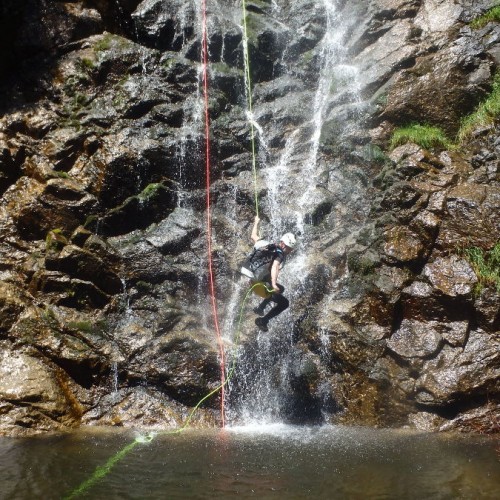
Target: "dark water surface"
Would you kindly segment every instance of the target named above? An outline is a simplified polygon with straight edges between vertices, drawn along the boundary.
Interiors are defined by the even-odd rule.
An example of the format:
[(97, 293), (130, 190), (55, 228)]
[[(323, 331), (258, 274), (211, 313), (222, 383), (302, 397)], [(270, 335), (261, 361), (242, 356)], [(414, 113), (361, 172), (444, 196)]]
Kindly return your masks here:
[[(235, 428), (223, 431), (187, 431), (178, 435), (157, 434), (149, 443), (138, 443), (96, 482), (83, 487), (77, 498), (98, 499), (250, 498), (393, 499), (500, 499), (499, 440), (492, 437), (414, 433), (410, 432), (338, 427), (300, 428), (277, 425), (276, 426)], [(60, 499), (72, 493), (94, 474), (96, 470), (141, 435), (135, 432), (88, 429), (72, 433), (26, 439), (0, 438), (0, 499)]]

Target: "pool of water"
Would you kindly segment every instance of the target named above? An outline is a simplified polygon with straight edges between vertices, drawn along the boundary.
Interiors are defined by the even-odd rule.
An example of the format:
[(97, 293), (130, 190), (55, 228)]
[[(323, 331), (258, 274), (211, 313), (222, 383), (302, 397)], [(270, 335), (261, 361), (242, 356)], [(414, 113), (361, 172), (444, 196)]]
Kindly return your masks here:
[(335, 427), (304, 428), (276, 425), (266, 426), (237, 427), (224, 430), (201, 431), (189, 430), (177, 435), (157, 433), (150, 441), (138, 432), (95, 429), (87, 429), (72, 433), (32, 438), (0, 438), (0, 499), (58, 499), (67, 497), (93, 499), (255, 498), (326, 499), (500, 499), (500, 443), (495, 437), (432, 434), (359, 428)]

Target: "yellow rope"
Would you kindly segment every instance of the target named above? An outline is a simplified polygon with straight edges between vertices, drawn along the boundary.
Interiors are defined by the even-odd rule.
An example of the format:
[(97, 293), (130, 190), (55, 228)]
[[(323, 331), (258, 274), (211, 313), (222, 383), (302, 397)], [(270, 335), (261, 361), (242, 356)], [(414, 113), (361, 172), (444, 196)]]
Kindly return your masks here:
[[(248, 44), (248, 34), (246, 1), (242, 0), (243, 14), (243, 33), (245, 88), (247, 99), (247, 105), (249, 117), (251, 144), (252, 162), (252, 166), (254, 189), (255, 209), (256, 215), (259, 216), (259, 203), (257, 181), (258, 182), (255, 140), (255, 130), (253, 118), (252, 90)], [(138, 438), (121, 449), (103, 465), (96, 468), (92, 476), (69, 494), (65, 499), (71, 499), (81, 495), (97, 482), (109, 473), (114, 465), (125, 457), (137, 444), (142, 443), (151, 442), (156, 435), (152, 433), (145, 438)], [(192, 409), (183, 425), (179, 428), (172, 431), (165, 431), (158, 433), (168, 435), (180, 434), (188, 427), (196, 411), (198, 410), (202, 403), (221, 390), (224, 386), (228, 384), (234, 374), (236, 363), (236, 356), (233, 355), (231, 367), (225, 380), (218, 386), (202, 398)], [(251, 292), (258, 286), (262, 286), (262, 283), (255, 283), (246, 293), (241, 306), (237, 329), (237, 333), (235, 337), (235, 350), (238, 345), (244, 306)], [(270, 294), (274, 290), (265, 288)]]
[[(172, 435), (179, 434), (186, 430), (194, 414), (198, 410), (202, 403), (218, 392), (230, 381), (234, 374), (236, 365), (236, 349), (238, 346), (244, 307), (251, 292), (258, 286), (262, 286), (264, 284), (259, 282), (252, 285), (247, 291), (241, 305), (237, 327), (234, 344), (234, 349), (232, 362), (228, 375), (222, 383), (202, 398), (192, 409), (183, 425), (177, 429), (169, 431), (163, 431), (156, 433), (151, 433), (145, 437), (139, 437), (122, 448), (103, 465), (97, 467), (91, 477), (84, 481), (74, 490), (64, 497), (64, 500), (68, 500), (73, 499), (83, 494), (88, 490), (96, 483), (110, 473), (112, 468), (135, 448), (136, 445), (150, 442), (158, 435)], [(267, 292), (272, 293), (272, 289), (268, 289), (265, 285)]]
[(247, 13), (246, 4), (246, 0), (243, 0), (242, 4), (243, 12), (243, 40), (244, 54), (245, 76), (245, 87), (247, 99), (247, 104), (249, 116), (252, 158), (252, 167), (254, 187), (255, 209), (256, 215), (259, 216), (259, 203), (257, 185), (256, 149), (255, 146), (255, 133), (253, 121), (252, 89), (251, 82), (250, 66), (248, 44)]

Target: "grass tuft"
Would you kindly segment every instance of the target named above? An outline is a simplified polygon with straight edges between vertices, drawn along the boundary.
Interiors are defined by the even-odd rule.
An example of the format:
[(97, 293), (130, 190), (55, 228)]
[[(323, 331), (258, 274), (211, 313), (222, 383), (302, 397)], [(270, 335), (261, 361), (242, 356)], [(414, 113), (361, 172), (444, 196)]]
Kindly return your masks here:
[(470, 26), (473, 29), (479, 29), (485, 26), (491, 22), (500, 22), (500, 5), (494, 7), (489, 10), (484, 14), (471, 21)]
[(479, 293), (482, 288), (489, 286), (494, 286), (499, 294), (500, 292), (500, 240), (491, 250), (486, 252), (482, 249), (477, 247), (472, 247), (464, 249), (464, 255), (471, 265), (478, 279)]
[(476, 111), (464, 118), (457, 136), (459, 141), (462, 141), (470, 136), (477, 127), (486, 126), (494, 122), (500, 115), (500, 71), (498, 71), (495, 76), (493, 82), (492, 91), (486, 100), (477, 107)]
[(408, 126), (397, 128), (394, 132), (390, 144), (390, 148), (393, 149), (398, 146), (411, 142), (416, 144), (426, 149), (430, 149), (436, 147), (441, 147), (448, 148), (451, 144), (443, 131), (439, 128), (428, 125), (413, 124)]

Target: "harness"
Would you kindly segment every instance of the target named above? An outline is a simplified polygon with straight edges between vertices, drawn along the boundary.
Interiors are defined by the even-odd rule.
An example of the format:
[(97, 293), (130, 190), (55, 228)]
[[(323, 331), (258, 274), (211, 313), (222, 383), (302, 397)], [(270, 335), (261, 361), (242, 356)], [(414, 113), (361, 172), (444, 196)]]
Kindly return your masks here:
[(271, 266), (277, 255), (281, 257), (281, 265), (284, 265), (285, 258), (285, 254), (281, 248), (278, 245), (264, 241), (259, 245), (255, 245), (251, 253), (243, 263), (241, 269), (242, 274), (258, 282), (261, 281), (268, 281), (270, 277)]

